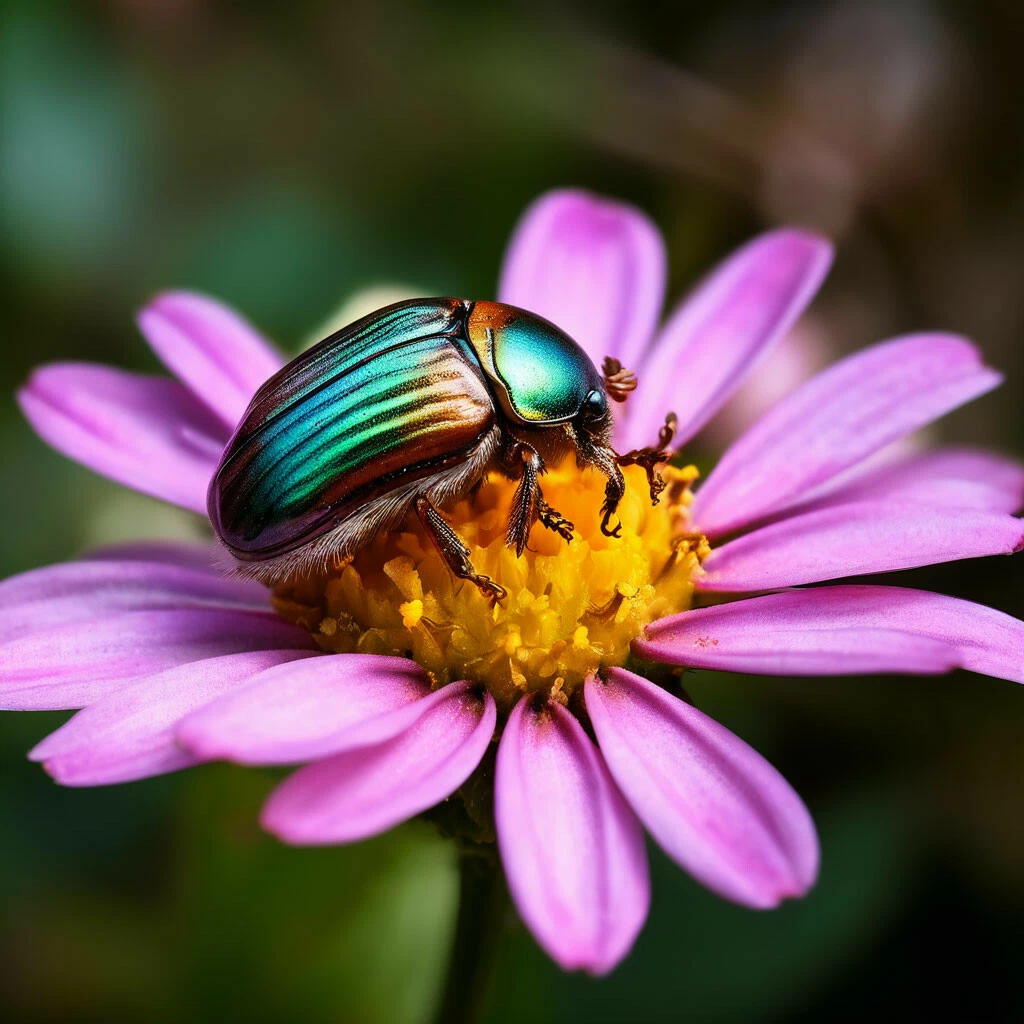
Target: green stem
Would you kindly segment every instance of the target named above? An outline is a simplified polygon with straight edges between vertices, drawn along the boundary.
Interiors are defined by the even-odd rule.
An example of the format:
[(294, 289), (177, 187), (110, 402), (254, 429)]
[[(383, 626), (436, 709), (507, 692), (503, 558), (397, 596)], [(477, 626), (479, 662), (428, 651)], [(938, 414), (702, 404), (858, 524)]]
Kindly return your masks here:
[(465, 852), (460, 855), (460, 898), (455, 936), (451, 952), (444, 992), (436, 1019), (437, 1024), (477, 1024), (483, 1012), (490, 989), (500, 930), (507, 906), (507, 892), (498, 859), (492, 850), (485, 853)]

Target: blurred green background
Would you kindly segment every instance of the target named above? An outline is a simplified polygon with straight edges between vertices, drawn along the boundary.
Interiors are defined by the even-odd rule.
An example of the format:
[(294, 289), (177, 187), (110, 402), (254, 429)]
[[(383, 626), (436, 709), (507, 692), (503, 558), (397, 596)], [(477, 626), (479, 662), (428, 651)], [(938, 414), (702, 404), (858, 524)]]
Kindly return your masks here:
[[(1024, 453), (1021, 417), (1024, 233), (1024, 18), (1011, 0), (793, 3), (528, 3), (505, 9), (455, 1), (217, 5), (199, 0), (112, 0), (87, 3), (25, 2), (0, 6), (0, 230), (3, 270), (2, 390), (8, 397), (37, 361), (79, 358), (156, 371), (131, 316), (156, 288), (199, 288), (232, 302), (287, 348), (296, 349), (358, 289), (393, 284), (427, 294), (493, 295), (502, 247), (521, 208), (547, 187), (577, 185), (638, 202), (661, 226), (669, 243), (673, 297), (733, 245), (764, 226), (791, 221), (829, 232), (840, 244), (836, 268), (800, 333), (802, 368), (906, 329), (942, 327), (974, 336), (1009, 379), (999, 393), (947, 419), (935, 435)], [(816, 1021), (942, 1014), (954, 1019), (1019, 1021), (1024, 1011), (1019, 959), (1024, 911), (1024, 697), (1013, 684), (960, 673), (937, 679), (781, 680), (690, 674), (686, 687), (699, 704), (771, 758), (804, 796), (820, 826), (824, 855), (821, 883), (807, 900), (764, 915), (721, 904), (655, 853), (652, 916), (630, 960), (605, 981), (560, 975), (514, 919), (503, 936), (488, 1022)], [(171, 1021), (428, 1022), (440, 989), (458, 889), (452, 850), (421, 822), (349, 849), (287, 850), (261, 834), (254, 821), (272, 775), (217, 766), (110, 789), (60, 790), (23, 753), (66, 716), (3, 714), (0, 718), (0, 1012), (7, 1021)], [(127, 536), (195, 535), (199, 528), (187, 515), (130, 494), (51, 453), (30, 433), (9, 397), (0, 403), (1, 571), (4, 576)], [(980, 600), (1024, 617), (1019, 563), (993, 559), (907, 573), (900, 581)], [(734, 411), (693, 454), (704, 461), (738, 424)], [(754, 389), (740, 403), (739, 418), (765, 398)]]

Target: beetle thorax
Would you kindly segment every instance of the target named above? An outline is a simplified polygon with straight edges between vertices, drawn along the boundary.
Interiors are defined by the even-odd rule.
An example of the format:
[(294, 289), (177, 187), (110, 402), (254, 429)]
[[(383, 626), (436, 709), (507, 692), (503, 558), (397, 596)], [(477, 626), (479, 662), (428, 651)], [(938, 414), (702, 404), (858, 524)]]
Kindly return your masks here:
[(411, 656), (427, 670), (438, 685), (466, 677), (485, 684), (505, 710), (524, 692), (544, 691), (568, 701), (587, 675), (603, 666), (625, 664), (631, 643), (653, 619), (690, 607), (694, 579), (709, 549), (705, 538), (691, 533), (688, 511), (694, 468), (664, 470), (668, 486), (658, 505), (651, 507), (645, 474), (634, 466), (626, 470), (626, 493), (620, 507), (621, 537), (605, 537), (599, 526), (605, 478), (568, 458), (541, 479), (545, 498), (576, 526), (571, 542), (535, 524), (527, 551), (519, 558), (505, 544), (506, 525), (515, 483), (493, 473), (479, 490), (453, 507), (447, 515), (470, 550), (474, 565), (509, 590), (507, 599), (493, 609), (475, 587), (455, 579), (411, 516), (402, 529), (382, 535), (324, 575), (291, 581), (275, 590), (276, 605), (284, 615), (310, 629), (325, 650)]

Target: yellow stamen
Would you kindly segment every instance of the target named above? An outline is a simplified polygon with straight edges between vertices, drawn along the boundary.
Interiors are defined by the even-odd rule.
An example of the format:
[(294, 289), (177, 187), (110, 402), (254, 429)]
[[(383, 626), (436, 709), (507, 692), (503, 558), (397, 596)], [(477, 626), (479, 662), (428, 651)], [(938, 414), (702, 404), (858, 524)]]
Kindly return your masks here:
[(474, 496), (459, 503), (445, 514), (471, 552), (473, 566), (509, 590), (507, 599), (493, 609), (474, 585), (455, 579), (412, 517), (399, 532), (381, 536), (325, 576), (290, 581), (275, 590), (275, 604), (284, 616), (309, 628), (325, 650), (411, 656), (429, 672), (437, 685), (468, 677), (486, 685), (503, 709), (509, 709), (524, 692), (543, 691), (564, 702), (590, 673), (603, 666), (624, 664), (632, 641), (652, 620), (690, 607), (694, 578), (710, 548), (704, 536), (691, 534), (688, 511), (696, 469), (663, 468), (667, 486), (658, 505), (651, 507), (645, 473), (637, 467), (626, 467), (627, 490), (617, 513), (623, 529), (619, 538), (604, 537), (600, 529), (604, 479), (599, 474), (567, 464), (541, 478), (546, 501), (576, 526), (571, 543), (535, 524), (527, 550), (520, 558), (503, 543), (515, 483), (498, 476), (490, 477)]
[(402, 623), (405, 629), (410, 630), (417, 626), (422, 619), (424, 611), (424, 605), (422, 600), (416, 599), (399, 605), (399, 612), (402, 617)]

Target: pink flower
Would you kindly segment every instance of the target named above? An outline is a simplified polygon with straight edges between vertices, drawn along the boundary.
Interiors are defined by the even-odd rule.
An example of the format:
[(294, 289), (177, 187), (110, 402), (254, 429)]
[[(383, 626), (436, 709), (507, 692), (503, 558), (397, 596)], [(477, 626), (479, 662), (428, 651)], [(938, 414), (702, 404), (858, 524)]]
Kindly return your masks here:
[[(818, 874), (818, 844), (810, 814), (785, 780), (745, 742), (666, 690), (618, 666), (590, 675), (580, 693), (597, 744), (564, 704), (532, 692), (501, 713), (492, 692), (471, 679), (436, 688), (415, 661), (373, 654), (323, 654), (309, 631), (280, 618), (262, 586), (219, 576), (206, 549), (151, 544), (127, 546), (12, 578), (0, 586), (0, 703), (12, 709), (82, 708), (31, 752), (60, 783), (89, 786), (141, 778), (219, 758), (252, 765), (302, 765), (268, 798), (262, 824), (289, 843), (339, 843), (376, 834), (443, 801), (473, 775), (503, 718), (495, 772), (495, 819), (499, 849), (516, 906), (541, 945), (562, 967), (604, 974), (626, 956), (648, 912), (649, 882), (642, 828), (679, 864), (723, 898), (760, 909), (806, 893)], [(944, 334), (919, 334), (884, 342), (835, 365), (780, 401), (732, 446), (696, 493), (691, 521), (713, 544), (692, 582), (698, 591), (734, 599), (661, 617), (632, 639), (635, 656), (678, 666), (769, 674), (942, 673), (957, 667), (1024, 682), (1024, 624), (996, 611), (947, 596), (865, 583), (795, 590), (805, 584), (1019, 550), (1024, 530), (1013, 514), (1024, 502), (1024, 467), (985, 451), (934, 450), (864, 469), (869, 456), (1000, 383), (967, 340)], [(567, 190), (545, 195), (526, 212), (508, 250), (498, 298), (550, 317), (582, 343), (597, 363), (610, 354), (637, 371), (640, 384), (616, 425), (620, 450), (649, 444), (669, 408), (679, 413), (681, 443), (695, 435), (793, 325), (816, 291), (831, 261), (828, 243), (803, 231), (775, 230), (752, 241), (714, 270), (659, 328), (665, 280), (663, 244), (654, 226), (635, 209)], [(173, 292), (156, 298), (140, 315), (141, 331), (177, 380), (67, 363), (38, 369), (18, 397), (35, 430), (59, 451), (131, 487), (204, 514), (207, 485), (221, 450), (256, 388), (283, 363), (281, 357), (238, 316), (205, 297)], [(424, 613), (418, 597), (401, 606), (412, 627)]]

